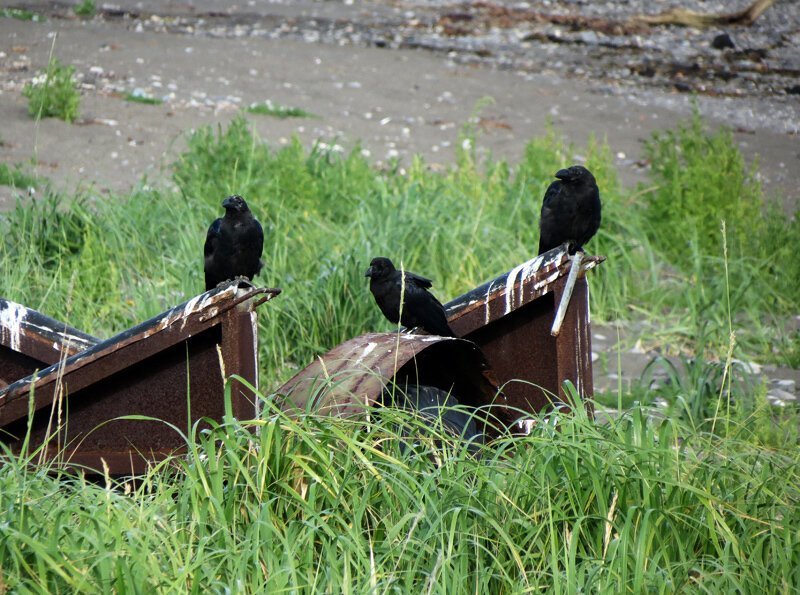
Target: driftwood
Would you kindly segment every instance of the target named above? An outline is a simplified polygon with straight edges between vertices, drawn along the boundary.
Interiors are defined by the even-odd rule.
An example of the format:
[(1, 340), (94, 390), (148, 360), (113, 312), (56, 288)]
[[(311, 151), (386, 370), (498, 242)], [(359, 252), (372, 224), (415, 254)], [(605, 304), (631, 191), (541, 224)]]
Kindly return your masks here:
[(704, 28), (725, 25), (740, 25), (749, 26), (773, 4), (775, 0), (755, 0), (751, 5), (740, 11), (720, 15), (701, 13), (685, 9), (673, 9), (657, 15), (639, 15), (632, 18), (633, 22), (651, 25), (677, 25)]

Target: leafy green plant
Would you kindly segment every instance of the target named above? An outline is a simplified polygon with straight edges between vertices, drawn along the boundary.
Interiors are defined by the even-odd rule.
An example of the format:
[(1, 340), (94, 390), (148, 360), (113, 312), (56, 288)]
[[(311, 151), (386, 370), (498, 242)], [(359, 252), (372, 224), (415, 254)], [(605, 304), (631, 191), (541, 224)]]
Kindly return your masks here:
[(0, 185), (18, 188), (38, 188), (46, 185), (47, 180), (26, 172), (20, 164), (11, 165), (4, 163), (0, 163)]
[(73, 8), (74, 13), (79, 16), (86, 17), (90, 17), (96, 15), (96, 5), (94, 0), (83, 0)]
[(131, 102), (144, 104), (149, 105), (159, 105), (163, 103), (162, 99), (139, 93), (128, 92), (122, 97), (127, 101)]
[(54, 57), (49, 63), (46, 72), (25, 85), (22, 93), (28, 100), (28, 111), (31, 116), (37, 119), (51, 117), (55, 117), (70, 123), (74, 121), (78, 115), (80, 100), (80, 95), (73, 77), (75, 70), (73, 66), (64, 66)]
[(722, 219), (728, 224), (729, 242), (734, 256), (746, 255), (752, 241), (753, 229), (761, 219), (762, 192), (753, 170), (747, 168), (729, 129), (721, 128), (712, 133), (708, 132), (696, 107), (689, 121), (678, 125), (677, 129), (656, 133), (645, 144), (645, 152), (651, 165), (655, 188), (645, 195), (647, 206), (646, 213), (655, 230), (667, 228), (672, 232), (668, 234), (655, 234), (652, 241), (674, 261), (684, 264), (693, 251), (692, 244), (702, 254), (712, 254), (717, 251), (720, 243), (719, 225)]
[[(526, 436), (505, 435), (474, 452), (438, 424), (403, 410), (383, 408), (380, 415), (341, 419), (281, 410), (275, 396), (263, 395), (263, 418), (246, 421), (225, 418), (201, 432), (196, 425), (182, 434), (186, 455), (173, 457), (131, 483), (106, 478), (98, 484), (55, 465), (35, 466), (39, 451), (13, 455), (0, 444), (0, 562), (10, 591), (176, 591), (236, 588), (248, 592), (310, 591), (419, 593), (425, 591), (499, 593), (544, 590), (567, 592), (728, 591), (769, 592), (788, 590), (800, 580), (800, 553), (794, 545), (800, 513), (795, 501), (800, 482), (800, 456), (796, 448), (775, 449), (697, 432), (675, 420), (652, 424), (643, 409), (635, 409), (614, 422), (599, 427), (584, 414), (560, 416), (557, 427), (536, 416)], [(416, 436), (409, 449), (409, 432)]]
[(9, 250), (13, 250), (23, 242), (27, 243), (31, 258), (35, 259), (37, 265), (47, 269), (63, 266), (63, 260), (79, 253), (83, 247), (90, 216), (86, 211), (85, 201), (79, 197), (70, 201), (68, 208), (64, 208), (64, 196), (47, 190), (43, 197), (18, 200), (7, 216), (14, 224), (6, 228), (3, 241)]
[(0, 17), (11, 18), (25, 21), (40, 22), (46, 20), (44, 16), (26, 9), (14, 8), (4, 8), (0, 10)]
[(313, 118), (317, 116), (302, 109), (275, 104), (268, 100), (262, 103), (253, 103), (245, 108), (245, 112), (257, 115), (265, 115), (275, 117), (282, 119), (291, 118)]
[(680, 357), (675, 361), (659, 356), (650, 361), (642, 373), (641, 382), (642, 388), (647, 387), (647, 395), (649, 402), (662, 397), (669, 405), (668, 413), (698, 426), (727, 411), (728, 407), (745, 407), (744, 399), (751, 399), (754, 392), (753, 380), (749, 377), (743, 364), (734, 361), (729, 367), (725, 362), (706, 361), (699, 357)]

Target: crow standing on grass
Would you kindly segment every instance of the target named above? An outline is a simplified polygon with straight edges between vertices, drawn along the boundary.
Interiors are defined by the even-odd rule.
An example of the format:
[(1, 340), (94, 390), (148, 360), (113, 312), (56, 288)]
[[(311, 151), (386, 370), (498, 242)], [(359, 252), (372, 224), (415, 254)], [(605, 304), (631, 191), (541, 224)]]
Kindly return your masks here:
[(559, 179), (551, 183), (545, 194), (541, 210), (539, 255), (568, 242), (568, 250), (570, 255), (583, 250), (583, 245), (598, 231), (601, 220), (601, 204), (599, 192), (595, 179), (591, 172), (583, 166), (575, 165), (566, 169), (559, 170), (554, 176)]
[[(395, 324), (399, 322), (407, 328), (420, 327), (432, 334), (450, 337), (456, 337), (447, 322), (443, 306), (428, 290), (432, 285), (432, 281), (410, 272), (397, 270), (390, 259), (383, 257), (372, 258), (365, 276), (370, 278), (370, 289), (381, 311), (388, 320)], [(401, 292), (404, 296), (402, 311), (402, 317), (400, 312)]]
[(251, 281), (264, 265), (260, 258), (263, 247), (263, 231), (261, 225), (252, 214), (243, 198), (237, 195), (233, 195), (226, 198), (221, 204), (225, 209), (224, 217), (216, 219), (209, 227), (204, 247), (205, 261), (204, 265), (206, 292), (223, 282), (244, 276)]

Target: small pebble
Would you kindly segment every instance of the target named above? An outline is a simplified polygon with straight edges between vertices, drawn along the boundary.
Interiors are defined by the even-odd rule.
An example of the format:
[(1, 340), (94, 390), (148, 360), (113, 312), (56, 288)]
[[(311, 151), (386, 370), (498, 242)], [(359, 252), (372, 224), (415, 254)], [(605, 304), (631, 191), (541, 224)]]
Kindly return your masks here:
[(734, 48), (735, 44), (729, 34), (725, 33), (721, 33), (714, 37), (711, 43), (711, 47), (715, 49), (720, 50), (730, 48)]

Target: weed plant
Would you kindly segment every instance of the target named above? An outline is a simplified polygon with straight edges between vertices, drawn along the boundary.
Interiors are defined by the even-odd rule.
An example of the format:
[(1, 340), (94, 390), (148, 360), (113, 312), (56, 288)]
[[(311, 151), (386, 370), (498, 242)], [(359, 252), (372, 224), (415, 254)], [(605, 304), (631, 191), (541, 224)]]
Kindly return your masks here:
[(254, 103), (246, 107), (245, 111), (250, 114), (271, 116), (281, 119), (292, 118), (313, 118), (317, 116), (300, 108), (291, 107), (279, 105), (268, 100), (263, 103)]
[(76, 15), (84, 17), (93, 17), (96, 13), (96, 5), (94, 0), (83, 0), (73, 8)]
[(108, 592), (389, 592), (415, 593), (628, 592), (791, 592), (800, 582), (800, 506), (800, 455), (796, 449), (778, 450), (759, 447), (749, 441), (697, 433), (674, 419), (653, 425), (640, 408), (602, 427), (580, 414), (559, 419), (559, 429), (539, 418), (527, 437), (501, 437), (475, 454), (427, 421), (400, 409), (351, 420), (284, 414), (269, 397), (262, 420), (241, 423), (231, 419), (200, 433), (196, 427), (186, 436), (187, 454), (156, 467), (134, 484), (93, 483), (51, 467), (30, 466), (37, 453), (3, 457), (0, 466), (0, 566), (5, 586), (12, 592)]
[(137, 93), (127, 92), (123, 97), (125, 101), (136, 103), (139, 103), (147, 105), (159, 105), (163, 103), (163, 100), (159, 98)]
[[(763, 392), (697, 369), (682, 386), (689, 397), (706, 389), (701, 409), (656, 423), (645, 407), (636, 407), (604, 425), (593, 424), (584, 414), (559, 419), (557, 427), (540, 418), (529, 436), (497, 439), (473, 455), (466, 446), (404, 410), (346, 420), (282, 413), (274, 396), (265, 396), (263, 418), (244, 423), (229, 418), (201, 433), (196, 426), (184, 436), (188, 454), (159, 465), (134, 484), (94, 483), (52, 467), (34, 467), (39, 452), (0, 453), (0, 585), (12, 592), (175, 591), (488, 592), (789, 592), (800, 586), (800, 471), (796, 411), (778, 419), (763, 403)], [(477, 160), (469, 129), (454, 168), (443, 174), (432, 173), (420, 158), (379, 172), (356, 150), (346, 156), (294, 143), (276, 151), (253, 135), (242, 117), (225, 128), (197, 130), (173, 170), (177, 192), (143, 187), (108, 200), (52, 193), (17, 206), (0, 219), (0, 285), (4, 297), (29, 305), (96, 335), (109, 336), (202, 291), (202, 245), (208, 223), (221, 214), (221, 199), (234, 192), (244, 195), (265, 228), (265, 268), (257, 283), (282, 287), (285, 293), (261, 307), (259, 322), (261, 386), (274, 387), (319, 354), (360, 332), (391, 329), (371, 300), (363, 274), (372, 256), (384, 255), (436, 279), (435, 293), (445, 301), (533, 256), (541, 197), (555, 170), (572, 162), (574, 151), (553, 132), (531, 141), (519, 165)], [(761, 346), (782, 340), (764, 313), (778, 317), (797, 311), (797, 289), (777, 283), (764, 293), (736, 284), (763, 280), (768, 237), (753, 234), (748, 252), (703, 243), (695, 224), (665, 229), (651, 214), (647, 189), (628, 194), (618, 184), (606, 144), (592, 139), (585, 153), (604, 195), (604, 224), (587, 248), (610, 259), (591, 274), (593, 320), (644, 317), (663, 321), (706, 357), (725, 359), (724, 374), (730, 374), (730, 327), (737, 326), (737, 350), (775, 357)], [(755, 220), (787, 241), (799, 239), (796, 223), (779, 226), (768, 210), (758, 209)], [(659, 232), (689, 246), (685, 260), (671, 255)], [(688, 143), (698, 131), (688, 127), (689, 138), (669, 137), (655, 143)], [(676, 193), (686, 182), (675, 169), (669, 182)], [(727, 225), (740, 230), (735, 211)], [(419, 430), (410, 448), (409, 427)]]
[(42, 22), (47, 19), (42, 15), (26, 9), (16, 8), (2, 8), (0, 11), (0, 17), (8, 18), (12, 18), (23, 21)]
[(30, 116), (36, 119), (54, 117), (61, 119), (69, 123), (73, 122), (78, 116), (80, 100), (80, 95), (73, 77), (75, 70), (73, 66), (64, 66), (56, 58), (52, 58), (48, 64), (46, 72), (24, 86), (22, 93), (28, 100), (28, 111)]
[(43, 188), (47, 186), (47, 180), (32, 174), (25, 171), (25, 168), (18, 164), (13, 166), (5, 163), (0, 163), (0, 186), (7, 186), (20, 189)]

